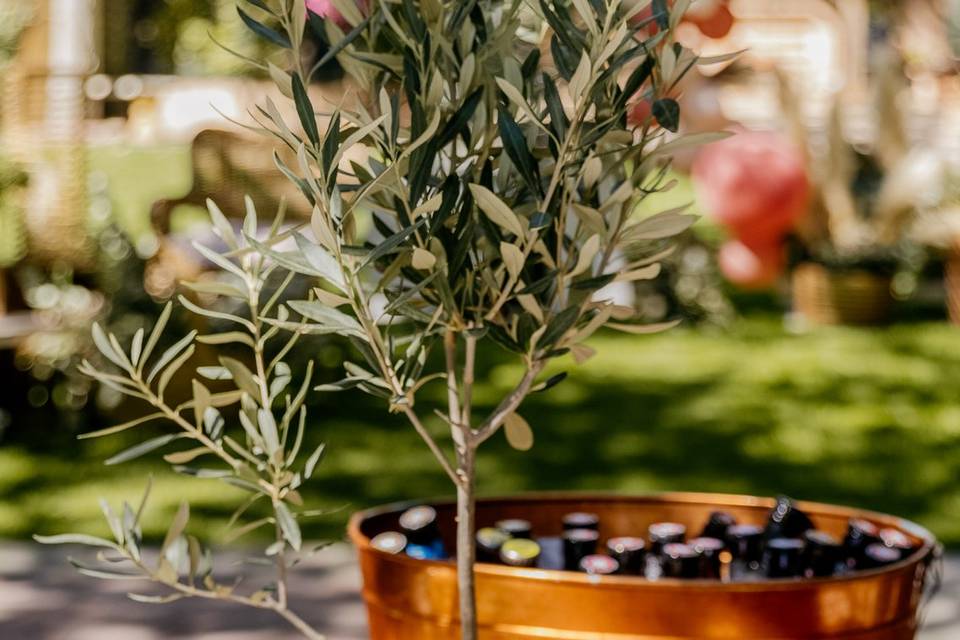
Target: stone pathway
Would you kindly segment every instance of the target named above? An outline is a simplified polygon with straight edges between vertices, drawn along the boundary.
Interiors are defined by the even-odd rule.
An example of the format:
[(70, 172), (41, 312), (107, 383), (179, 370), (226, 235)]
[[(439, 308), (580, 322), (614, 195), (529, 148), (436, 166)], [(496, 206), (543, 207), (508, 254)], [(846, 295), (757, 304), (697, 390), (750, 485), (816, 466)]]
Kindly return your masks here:
[[(80, 554), (83, 550), (10, 543), (0, 546), (0, 638), (7, 640), (296, 640), (300, 637), (273, 614), (239, 606), (207, 601), (185, 600), (165, 605), (138, 604), (123, 595), (141, 585), (135, 582), (97, 580), (78, 575), (64, 560), (68, 553)], [(352, 550), (343, 544), (325, 550), (293, 571), (291, 579), (292, 606), (331, 640), (361, 640), (366, 638), (365, 615), (359, 592), (359, 578)], [(927, 611), (926, 624), (918, 640), (960, 640), (960, 554), (947, 558), (943, 587)], [(239, 570), (240, 555), (221, 559), (219, 574), (222, 580)], [(256, 574), (261, 568), (247, 567), (243, 572)], [(252, 584), (258, 584), (255, 574), (247, 580)], [(137, 592), (152, 593), (148, 588), (140, 588)]]

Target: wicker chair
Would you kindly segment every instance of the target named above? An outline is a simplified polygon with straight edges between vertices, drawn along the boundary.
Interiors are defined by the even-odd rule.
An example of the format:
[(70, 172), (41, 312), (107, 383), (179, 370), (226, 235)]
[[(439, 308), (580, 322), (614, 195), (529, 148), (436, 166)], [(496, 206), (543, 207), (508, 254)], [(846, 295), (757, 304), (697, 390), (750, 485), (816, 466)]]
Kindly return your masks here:
[[(248, 136), (221, 130), (204, 130), (195, 137), (192, 144), (193, 182), (190, 192), (183, 197), (157, 201), (152, 207), (151, 218), (154, 229), (160, 235), (169, 233), (171, 213), (176, 206), (183, 204), (203, 206), (208, 198), (212, 199), (227, 216), (240, 217), (244, 215), (244, 196), (249, 195), (253, 200), (262, 219), (268, 219), (275, 213), (282, 197), (286, 198), (288, 215), (292, 217), (309, 217), (310, 209), (303, 195), (280, 171), (273, 162), (274, 145), (265, 138)], [(296, 159), (288, 149), (277, 149), (284, 161), (291, 167), (296, 167)]]

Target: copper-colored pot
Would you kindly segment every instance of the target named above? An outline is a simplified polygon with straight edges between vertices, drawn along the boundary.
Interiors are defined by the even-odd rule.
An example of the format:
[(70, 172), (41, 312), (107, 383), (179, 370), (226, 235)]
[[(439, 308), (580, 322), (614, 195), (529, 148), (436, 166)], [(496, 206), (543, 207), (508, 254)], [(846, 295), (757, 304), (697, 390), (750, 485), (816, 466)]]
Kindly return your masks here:
[[(792, 639), (907, 640), (914, 637), (918, 610), (936, 543), (930, 533), (916, 525), (891, 516), (814, 503), (799, 503), (820, 529), (842, 537), (849, 518), (854, 516), (903, 531), (920, 547), (916, 553), (892, 566), (839, 577), (804, 580), (784, 579), (755, 583), (722, 583), (718, 581), (661, 579), (657, 581), (625, 576), (596, 577), (572, 572), (520, 569), (488, 564), (476, 565), (478, 618), (483, 640), (559, 639), (570, 640)], [(355, 514), (350, 523), (350, 535), (359, 552), (372, 640), (449, 640), (458, 637), (456, 573), (452, 562), (422, 561), (374, 550), (368, 542), (379, 532), (397, 529), (399, 515), (410, 504), (396, 504)], [(559, 535), (561, 515), (573, 511), (591, 511), (601, 516), (601, 538), (642, 533), (654, 521), (677, 521), (697, 532), (713, 509), (729, 510), (741, 523), (763, 524), (773, 503), (772, 499), (733, 495), (674, 493), (650, 496), (547, 494), (480, 500), (477, 506), (478, 526), (488, 526), (500, 518), (521, 517), (530, 520), (539, 535)], [(436, 503), (447, 548), (453, 548), (454, 504)]]
[(822, 325), (874, 325), (888, 322), (894, 301), (891, 291), (891, 277), (860, 269), (836, 271), (819, 264), (810, 262), (797, 265), (792, 274), (792, 293), (794, 310), (812, 323)]

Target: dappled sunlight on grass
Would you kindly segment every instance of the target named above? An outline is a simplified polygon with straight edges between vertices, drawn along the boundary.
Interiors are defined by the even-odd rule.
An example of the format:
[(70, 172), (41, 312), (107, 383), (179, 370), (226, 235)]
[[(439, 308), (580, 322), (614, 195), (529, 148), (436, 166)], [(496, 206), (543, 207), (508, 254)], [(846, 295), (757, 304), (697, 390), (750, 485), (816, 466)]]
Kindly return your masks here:
[[(688, 490), (790, 495), (892, 512), (927, 524), (949, 543), (960, 544), (960, 389), (960, 331), (941, 324), (912, 324), (877, 330), (827, 329), (800, 336), (785, 334), (775, 317), (742, 320), (730, 333), (702, 333), (689, 328), (649, 337), (602, 334), (591, 342), (599, 354), (580, 368), (564, 357), (550, 371), (570, 370), (570, 378), (548, 392), (533, 394), (520, 411), (535, 428), (535, 447), (527, 453), (512, 451), (499, 433), (480, 454), (480, 489), (485, 495), (526, 490)], [(196, 530), (217, 539), (239, 495), (217, 483), (176, 477), (154, 458), (124, 467), (103, 467), (99, 460), (124, 446), (124, 439), (77, 443), (69, 460), (15, 449), (0, 450), (0, 534), (22, 536), (35, 532), (78, 530), (102, 533), (96, 497), (136, 500), (151, 469), (157, 484), (146, 533), (156, 537), (182, 497), (191, 498)], [(308, 535), (340, 538), (350, 511), (388, 501), (451, 494), (450, 487), (423, 444), (399, 416), (387, 414), (380, 402), (352, 392), (334, 396), (315, 396), (308, 444), (327, 440), (330, 454), (302, 492), (310, 507), (345, 508), (308, 524)], [(481, 353), (484, 372), (475, 397), (479, 417), (491, 409), (521, 372), (503, 353)], [(423, 416), (443, 400), (443, 384), (432, 384), (417, 400)], [(448, 429), (433, 416), (429, 427), (442, 439)]]

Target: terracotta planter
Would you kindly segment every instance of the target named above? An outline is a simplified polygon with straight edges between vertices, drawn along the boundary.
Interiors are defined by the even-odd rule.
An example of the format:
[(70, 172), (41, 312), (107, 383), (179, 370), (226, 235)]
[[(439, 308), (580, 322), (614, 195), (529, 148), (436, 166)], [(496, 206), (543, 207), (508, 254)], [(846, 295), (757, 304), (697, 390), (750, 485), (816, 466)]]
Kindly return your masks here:
[(860, 269), (840, 270), (835, 271), (817, 263), (802, 263), (793, 270), (792, 282), (793, 310), (814, 324), (831, 325), (864, 325), (881, 324), (888, 320), (893, 304), (893, 298), (890, 290), (891, 277)]
[[(718, 581), (665, 579), (653, 581), (627, 576), (594, 577), (572, 572), (519, 569), (487, 564), (477, 565), (478, 615), (483, 640), (559, 639), (570, 640), (792, 639), (907, 640), (914, 637), (918, 610), (932, 559), (938, 554), (932, 534), (914, 524), (889, 516), (815, 503), (799, 503), (821, 529), (842, 537), (851, 515), (904, 531), (920, 548), (912, 556), (887, 567), (840, 577), (806, 580), (786, 579), (757, 583), (722, 583)], [(456, 570), (452, 562), (421, 561), (372, 549), (369, 542), (372, 535), (396, 528), (399, 514), (410, 504), (395, 504), (353, 515), (349, 533), (359, 552), (372, 640), (448, 640), (458, 638)], [(478, 526), (488, 526), (500, 518), (521, 517), (531, 521), (540, 535), (559, 535), (561, 515), (581, 509), (599, 514), (602, 523), (601, 538), (645, 532), (650, 523), (663, 520), (678, 521), (697, 531), (712, 510), (725, 509), (743, 523), (763, 524), (773, 500), (747, 496), (679, 493), (636, 497), (605, 495), (534, 495), (478, 501), (477, 512)], [(455, 508), (451, 502), (435, 504), (448, 548), (453, 546)]]

